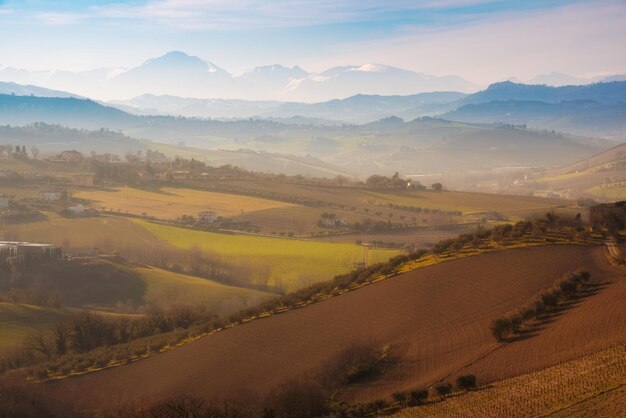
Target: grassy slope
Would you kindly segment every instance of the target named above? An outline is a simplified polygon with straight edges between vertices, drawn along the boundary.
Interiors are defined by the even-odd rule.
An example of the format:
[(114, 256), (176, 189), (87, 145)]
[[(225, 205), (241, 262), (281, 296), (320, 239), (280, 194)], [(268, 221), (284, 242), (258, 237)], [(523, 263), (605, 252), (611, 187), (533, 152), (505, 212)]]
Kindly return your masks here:
[[(231, 235), (197, 231), (162, 225), (136, 220), (135, 222), (161, 239), (181, 248), (191, 248), (196, 246), (219, 255), (227, 262), (236, 264), (240, 263), (254, 269), (266, 270), (272, 284), (281, 283), (288, 289), (292, 290), (312, 283), (331, 279), (334, 275), (350, 271), (354, 267), (354, 263), (363, 261), (365, 248), (352, 244), (339, 244), (296, 240), (255, 236)], [(392, 250), (369, 250), (369, 263), (384, 261), (399, 252)]]
[(24, 304), (17, 304), (5, 302), (0, 302), (0, 352), (12, 346), (19, 344), (27, 336), (35, 332), (46, 328), (53, 324), (56, 319), (68, 314), (68, 310), (41, 307)]
[(624, 413), (626, 405), (626, 358), (624, 354), (624, 346), (619, 345), (606, 350), (536, 372), (505, 380), (475, 391), (424, 406), (405, 410), (393, 416), (400, 418), (407, 417), (501, 416), (514, 417), (543, 416), (583, 417), (598, 416), (620, 416)]
[(147, 286), (144, 298), (146, 304), (163, 307), (179, 304), (202, 305), (216, 312), (226, 314), (262, 302), (273, 295), (267, 293), (248, 289), (225, 285), (209, 280), (150, 267), (134, 267), (133, 271), (139, 273), (141, 279)]
[(227, 194), (180, 188), (164, 188), (159, 191), (150, 191), (125, 187), (116, 189), (112, 191), (94, 190), (82, 190), (75, 193), (75, 197), (94, 201), (97, 207), (105, 207), (110, 210), (132, 213), (138, 215), (145, 213), (151, 216), (166, 219), (174, 219), (185, 214), (195, 216), (202, 210), (211, 210), (216, 212), (221, 216), (229, 216), (238, 215), (243, 212), (249, 212), (282, 207), (293, 206), (287, 203), (245, 196)]

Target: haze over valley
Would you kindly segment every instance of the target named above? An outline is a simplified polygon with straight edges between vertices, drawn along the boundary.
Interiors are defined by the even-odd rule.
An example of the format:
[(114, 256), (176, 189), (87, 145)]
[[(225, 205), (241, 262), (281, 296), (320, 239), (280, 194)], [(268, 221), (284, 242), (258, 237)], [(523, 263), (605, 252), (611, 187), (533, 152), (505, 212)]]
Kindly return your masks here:
[(446, 417), (623, 416), (626, 403), (626, 62), (626, 7), (622, 1), (375, 1), (207, 0), (71, 1), (25, 2), (0, 0), (0, 417), (101, 418), (283, 418)]

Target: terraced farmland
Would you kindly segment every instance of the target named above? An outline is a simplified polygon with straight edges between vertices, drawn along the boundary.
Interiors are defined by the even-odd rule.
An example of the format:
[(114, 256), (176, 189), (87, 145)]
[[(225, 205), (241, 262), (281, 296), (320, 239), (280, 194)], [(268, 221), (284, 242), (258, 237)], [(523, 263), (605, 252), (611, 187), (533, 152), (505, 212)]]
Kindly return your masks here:
[[(46, 384), (52, 395), (60, 398), (72, 393), (80, 393), (84, 408), (96, 408), (119, 400), (160, 398), (180, 394), (210, 397), (243, 390), (269, 390), (287, 380), (315, 370), (355, 340), (369, 338), (391, 345), (391, 354), (385, 362), (385, 373), (376, 379), (350, 386), (340, 396), (351, 401), (364, 401), (390, 396), (394, 391), (429, 385), (441, 379), (453, 379), (458, 372), (474, 371), (482, 385), (576, 358), (624, 341), (623, 325), (626, 321), (626, 312), (620, 308), (626, 295), (626, 282), (621, 271), (608, 265), (602, 248), (559, 245), (508, 250), (432, 265), (313, 305), (232, 328), (143, 361), (74, 379)], [(549, 287), (565, 273), (581, 267), (591, 271), (594, 283), (606, 286), (602, 290), (579, 301), (544, 325), (535, 336), (500, 346), (490, 334), (489, 325), (491, 319), (518, 307), (539, 291)], [(473, 369), (480, 361), (485, 367)], [(581, 321), (577, 329), (569, 325)]]

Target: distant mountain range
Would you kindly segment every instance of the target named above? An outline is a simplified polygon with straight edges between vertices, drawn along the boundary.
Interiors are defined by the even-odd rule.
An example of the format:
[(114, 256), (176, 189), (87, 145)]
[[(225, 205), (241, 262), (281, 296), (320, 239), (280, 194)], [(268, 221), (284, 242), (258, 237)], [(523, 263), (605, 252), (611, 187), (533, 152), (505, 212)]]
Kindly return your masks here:
[(4, 82), (0, 81), (0, 94), (10, 95), (25, 96), (52, 97), (59, 97), (63, 98), (70, 97), (80, 98), (82, 97), (74, 94), (62, 91), (49, 89), (31, 85), (22, 85), (11, 82)]
[[(567, 163), (599, 151), (611, 144), (607, 141), (532, 130), (507, 125), (463, 123), (427, 117), (406, 122), (398, 117), (389, 117), (363, 125), (337, 124), (283, 123), (271, 120), (247, 119), (225, 121), (164, 116), (144, 116), (134, 115), (88, 100), (72, 98), (48, 98), (25, 96), (0, 95), (0, 125), (26, 125), (36, 122), (95, 130), (106, 129), (120, 132), (127, 136), (170, 146), (170, 155), (180, 155), (180, 146), (202, 149), (203, 153), (193, 153), (196, 157), (219, 154), (220, 162), (229, 153), (236, 153), (238, 158), (245, 154), (246, 165), (255, 160), (255, 168), (275, 172), (287, 169), (280, 164), (280, 158), (264, 163), (263, 153), (277, 154), (315, 161), (318, 175), (321, 161), (328, 165), (328, 173), (344, 172), (363, 176), (382, 171), (399, 171), (410, 174), (486, 170), (501, 167), (551, 166)], [(360, 100), (395, 100), (412, 104), (419, 103), (419, 97), (400, 98), (362, 97), (357, 96), (344, 105), (340, 102), (337, 106), (364, 106)], [(12, 137), (10, 129), (0, 142), (15, 143), (21, 139)], [(125, 148), (112, 140), (108, 145), (113, 154)], [(98, 144), (98, 150), (107, 149), (107, 140), (105, 136)], [(300, 172), (309, 174), (314, 172), (301, 166)], [(447, 100), (455, 99), (453, 94)]]
[[(468, 95), (456, 92), (434, 92), (403, 96), (357, 95), (346, 98), (310, 104), (294, 102), (200, 99), (165, 96), (143, 95), (127, 101), (118, 101), (111, 104), (83, 100), (69, 93), (10, 83), (0, 83), (0, 92), (11, 93), (0, 98), (0, 122), (19, 125), (34, 122), (58, 123), (69, 126), (91, 129), (106, 127), (113, 129), (126, 129), (147, 117), (170, 116), (192, 118), (232, 119), (253, 118), (299, 125), (321, 125), (364, 124), (393, 116), (408, 120), (428, 116), (469, 123), (526, 125), (530, 128), (551, 130), (587, 136), (623, 139), (626, 135), (626, 81), (616, 81), (589, 85), (554, 87), (504, 82), (494, 84), (482, 91)], [(53, 100), (54, 96), (71, 100)]]
[(524, 125), (534, 128), (552, 130), (588, 136), (608, 137), (623, 139), (626, 134), (626, 81), (614, 81), (581, 86), (572, 86), (554, 87), (520, 84), (508, 82), (494, 84), (485, 90), (465, 97), (456, 102), (457, 108), (441, 115), (444, 119), (475, 123), (502, 123)]
[(139, 66), (131, 69), (100, 69), (75, 73), (64, 71), (31, 71), (0, 66), (0, 79), (25, 84), (35, 84), (55, 89), (70, 90), (85, 96), (107, 99), (126, 99), (144, 94), (165, 95), (200, 98), (297, 101), (306, 102), (316, 102), (349, 97), (357, 94), (402, 95), (444, 90), (466, 92), (475, 91), (478, 87), (457, 76), (434, 76), (378, 64), (355, 65), (335, 67), (320, 73), (310, 73), (297, 66), (290, 68), (279, 65), (261, 66), (242, 74), (234, 75), (208, 61), (175, 50), (160, 57), (149, 59)]
[(300, 117), (308, 119), (317, 119), (319, 123), (341, 122), (350, 123), (366, 123), (390, 116), (396, 116), (406, 119), (412, 119), (423, 116), (433, 116), (457, 107), (449, 105), (466, 96), (457, 92), (434, 92), (403, 96), (357, 95), (346, 98), (310, 104), (293, 102), (200, 99), (166, 96), (144, 95), (128, 100), (111, 102), (113, 106), (131, 113), (146, 115), (166, 115), (223, 119), (228, 118), (285, 118)]
[(529, 79), (523, 81), (513, 78), (508, 81), (520, 83), (536, 85), (545, 85), (555, 87), (574, 85), (583, 85), (601, 82), (622, 81), (626, 81), (626, 74), (620, 74), (608, 76), (582, 77), (574, 76), (557, 72), (553, 72), (545, 74), (541, 74)]

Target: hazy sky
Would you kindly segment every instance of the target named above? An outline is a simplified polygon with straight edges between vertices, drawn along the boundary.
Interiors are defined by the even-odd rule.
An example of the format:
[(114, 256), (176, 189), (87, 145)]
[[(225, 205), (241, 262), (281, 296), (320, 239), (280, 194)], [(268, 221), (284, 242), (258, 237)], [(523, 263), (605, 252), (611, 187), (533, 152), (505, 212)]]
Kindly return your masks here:
[(400, 0), (396, 1), (352, 0), (142, 0), (133, 1), (91, 0), (80, 1), (28, 0), (21, 1), (0, 0), (0, 65), (34, 69), (82, 70), (103, 67), (130, 67), (171, 50), (180, 50), (199, 56), (235, 73), (266, 64), (299, 65), (309, 71), (319, 71), (335, 65), (381, 63), (436, 75), (456, 74), (480, 84), (513, 76), (523, 79), (542, 73), (557, 71), (577, 75), (626, 72), (626, 1), (496, 0)]

